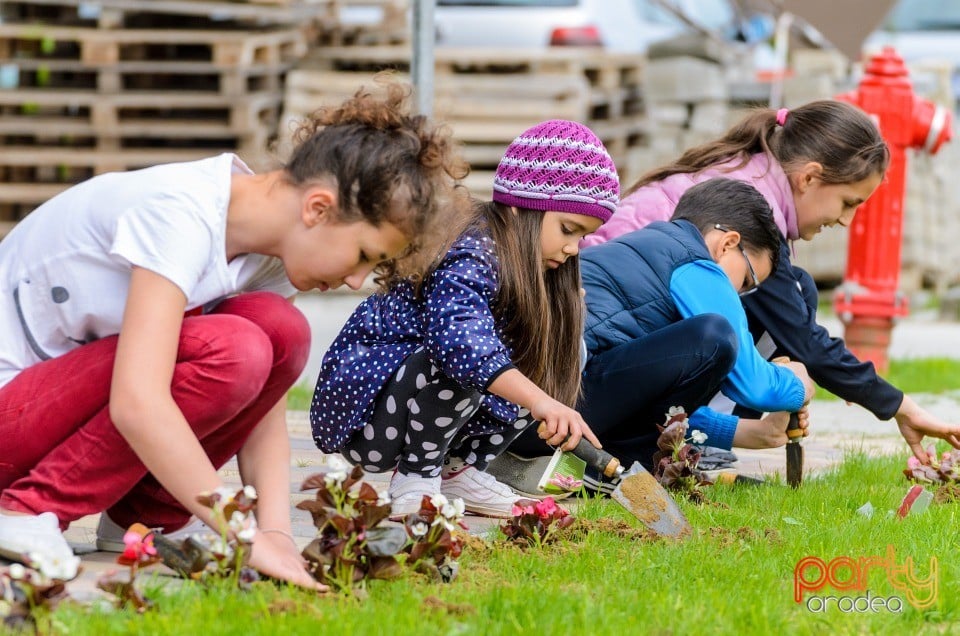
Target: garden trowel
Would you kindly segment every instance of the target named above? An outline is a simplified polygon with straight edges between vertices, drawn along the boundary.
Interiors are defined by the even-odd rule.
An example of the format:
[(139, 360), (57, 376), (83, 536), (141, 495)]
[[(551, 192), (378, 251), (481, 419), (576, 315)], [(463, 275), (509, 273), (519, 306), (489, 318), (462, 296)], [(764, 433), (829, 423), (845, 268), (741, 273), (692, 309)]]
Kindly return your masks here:
[(803, 462), (804, 452), (801, 443), (803, 432), (800, 428), (798, 415), (795, 413), (791, 413), (787, 429), (788, 440), (786, 446), (786, 479), (788, 484), (794, 488), (798, 488), (802, 484)]
[(608, 477), (619, 476), (620, 481), (610, 496), (637, 518), (649, 529), (662, 537), (681, 538), (691, 533), (691, 526), (675, 502), (663, 486), (638, 461), (625, 471), (619, 461), (606, 451), (596, 448), (587, 440), (581, 439), (576, 448), (570, 452), (579, 457)]

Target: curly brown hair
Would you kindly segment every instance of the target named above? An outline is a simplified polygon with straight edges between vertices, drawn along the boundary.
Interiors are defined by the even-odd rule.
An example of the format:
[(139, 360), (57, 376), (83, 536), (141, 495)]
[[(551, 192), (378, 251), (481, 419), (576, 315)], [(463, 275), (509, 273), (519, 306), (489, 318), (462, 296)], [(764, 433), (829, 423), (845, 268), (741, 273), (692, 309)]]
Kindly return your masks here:
[(321, 107), (308, 117), (293, 136), (297, 144), (284, 168), (285, 177), (292, 185), (303, 186), (319, 180), (332, 179), (338, 194), (338, 213), (343, 222), (365, 221), (378, 228), (383, 223), (391, 223), (410, 239), (410, 246), (400, 258), (380, 264), (375, 272), (382, 288), (400, 278), (418, 276), (425, 267), (421, 253), (433, 254), (429, 247), (440, 235), (441, 211), (455, 207), (462, 198), (456, 195), (455, 181), (465, 178), (469, 170), (448, 128), (434, 124), (427, 116), (411, 114), (408, 108), (412, 87), (379, 75), (375, 80), (383, 90), (375, 92), (362, 86), (350, 99), (336, 106)]

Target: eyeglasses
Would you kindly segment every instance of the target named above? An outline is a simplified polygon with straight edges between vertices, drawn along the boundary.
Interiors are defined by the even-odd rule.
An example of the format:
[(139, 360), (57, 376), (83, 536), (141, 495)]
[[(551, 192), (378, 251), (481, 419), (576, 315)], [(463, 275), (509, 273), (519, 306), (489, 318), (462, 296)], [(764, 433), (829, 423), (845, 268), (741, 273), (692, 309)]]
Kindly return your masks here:
[[(743, 247), (742, 242), (738, 242), (737, 246), (743, 257), (746, 263), (753, 283), (745, 289), (741, 289), (738, 294), (741, 297), (747, 296), (757, 291), (760, 284), (759, 279)], [(731, 229), (720, 224), (715, 224), (713, 228), (725, 232), (732, 231)]]

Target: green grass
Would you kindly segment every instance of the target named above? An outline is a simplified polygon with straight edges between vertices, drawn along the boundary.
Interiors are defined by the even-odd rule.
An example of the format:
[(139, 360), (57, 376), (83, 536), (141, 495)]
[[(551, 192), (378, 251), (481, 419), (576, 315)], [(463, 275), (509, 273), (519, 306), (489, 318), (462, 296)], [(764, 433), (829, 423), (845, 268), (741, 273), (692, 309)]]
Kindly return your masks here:
[(304, 411), (308, 411), (310, 406), (313, 395), (313, 387), (303, 384), (294, 386), (288, 391), (287, 398), (287, 408), (291, 410)]
[[(852, 453), (836, 471), (807, 481), (796, 491), (778, 482), (758, 487), (716, 487), (707, 491), (714, 503), (701, 506), (680, 503), (694, 528), (693, 536), (682, 542), (640, 540), (598, 528), (576, 541), (564, 541), (537, 552), (496, 543), (463, 552), (460, 577), (451, 584), (434, 584), (415, 576), (396, 581), (371, 583), (366, 600), (315, 596), (262, 583), (252, 594), (235, 593), (224, 587), (205, 590), (192, 583), (157, 599), (159, 609), (143, 616), (62, 606), (53, 616), (54, 631), (73, 634), (341, 634), (483, 634), (771, 634), (934, 634), (951, 632), (960, 621), (960, 564), (955, 557), (960, 504), (936, 505), (923, 514), (901, 520), (887, 517), (885, 511), (895, 509), (909, 486), (900, 472), (903, 457), (870, 458)], [(847, 614), (833, 607), (824, 616), (793, 602), (794, 567), (802, 557), (817, 556), (828, 562), (844, 555), (854, 559), (886, 556), (888, 546), (894, 546), (897, 566), (912, 558), (916, 572), (929, 576), (931, 556), (939, 560), (938, 599), (932, 608), (920, 612), (904, 601), (903, 613)], [(578, 514), (587, 519), (616, 518), (635, 528), (637, 522), (608, 500), (588, 502)], [(888, 597), (898, 592), (876, 568), (868, 578), (871, 595)], [(869, 500), (878, 512), (870, 519), (855, 511)], [(856, 597), (862, 593), (827, 589), (819, 594)]]
[[(891, 360), (889, 370), (881, 376), (898, 388), (909, 394), (918, 393), (937, 394), (960, 389), (960, 360), (948, 358), (919, 358), (915, 359), (897, 359)], [(815, 399), (837, 399), (834, 395), (819, 387), (815, 395)]]

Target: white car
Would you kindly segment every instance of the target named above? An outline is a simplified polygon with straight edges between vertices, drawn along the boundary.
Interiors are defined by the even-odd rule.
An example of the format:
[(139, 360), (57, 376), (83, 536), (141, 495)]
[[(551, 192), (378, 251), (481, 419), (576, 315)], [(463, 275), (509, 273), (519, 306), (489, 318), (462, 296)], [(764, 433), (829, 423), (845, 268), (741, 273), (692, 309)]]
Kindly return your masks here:
[(952, 87), (954, 95), (960, 96), (960, 0), (899, 0), (884, 20), (880, 29), (869, 36), (862, 47), (867, 55), (878, 52), (885, 45), (893, 46), (906, 62), (926, 60), (944, 60), (953, 64)]
[[(597, 45), (614, 52), (643, 53), (651, 43), (690, 31), (690, 27), (652, 0), (437, 0), (435, 15), (438, 46), (485, 46), (507, 48), (542, 48), (554, 45)], [(736, 14), (727, 0), (672, 0), (675, 5), (692, 16), (704, 27), (720, 31), (735, 23)]]

